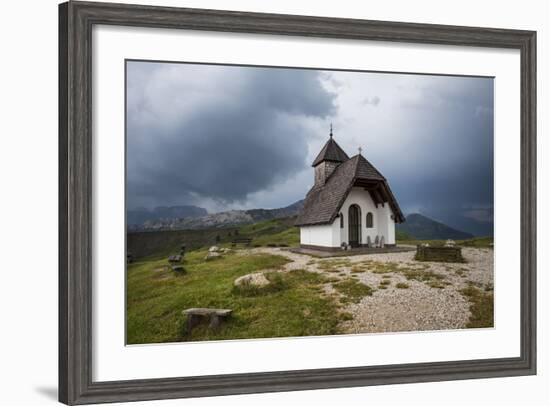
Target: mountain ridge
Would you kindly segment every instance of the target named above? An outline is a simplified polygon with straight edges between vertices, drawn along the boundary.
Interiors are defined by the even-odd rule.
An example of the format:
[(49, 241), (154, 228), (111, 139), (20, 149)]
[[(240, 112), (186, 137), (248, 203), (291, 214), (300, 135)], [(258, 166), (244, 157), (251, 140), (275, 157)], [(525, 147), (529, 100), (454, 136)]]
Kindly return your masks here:
[(183, 218), (192, 218), (204, 216), (208, 214), (207, 210), (201, 207), (190, 205), (179, 205), (177, 206), (159, 206), (152, 209), (142, 208), (131, 209), (127, 211), (127, 224), (133, 226), (142, 224), (148, 221), (152, 221), (160, 219)]
[[(140, 225), (128, 220), (128, 231), (153, 231), (176, 230), (193, 230), (230, 227), (256, 223), (262, 221), (292, 217), (296, 216), (303, 207), (304, 200), (300, 200), (288, 206), (274, 209), (231, 210), (217, 213), (209, 213), (203, 208), (195, 206), (182, 206), (160, 207), (150, 210), (144, 209), (130, 210), (127, 217), (134, 216), (133, 221), (141, 215), (146, 218)], [(396, 225), (396, 232), (402, 239), (407, 236), (413, 239), (423, 240), (438, 239), (466, 239), (473, 238), (473, 234), (457, 229), (418, 213), (411, 213), (406, 216), (406, 222)]]
[(405, 234), (415, 239), (423, 240), (440, 239), (467, 239), (475, 237), (472, 234), (456, 229), (418, 213), (412, 213), (406, 216), (406, 222), (396, 225), (396, 232)]
[[(290, 205), (281, 208), (271, 209), (230, 210), (225, 212), (213, 213), (200, 216), (161, 218), (147, 220), (140, 224), (132, 224), (128, 221), (128, 227), (129, 231), (177, 230), (190, 229), (220, 228), (238, 225), (250, 224), (260, 221), (296, 216), (303, 207), (303, 199)], [(205, 211), (205, 209), (199, 208)]]

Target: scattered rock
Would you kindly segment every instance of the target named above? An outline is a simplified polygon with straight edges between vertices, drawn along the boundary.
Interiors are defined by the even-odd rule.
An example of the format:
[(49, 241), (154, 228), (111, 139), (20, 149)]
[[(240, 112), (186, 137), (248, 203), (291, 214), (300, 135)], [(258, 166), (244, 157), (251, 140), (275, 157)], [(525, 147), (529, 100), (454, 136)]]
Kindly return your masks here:
[(211, 260), (222, 256), (221, 253), (217, 252), (211, 252), (209, 251), (205, 258), (206, 261)]
[(259, 272), (257, 273), (253, 273), (242, 276), (238, 278), (234, 281), (234, 285), (237, 287), (249, 286), (262, 287), (266, 286), (270, 284), (270, 282), (263, 273)]
[(454, 240), (449, 239), (447, 240), (446, 241), (446, 242), (444, 246), (447, 247), (455, 247), (456, 244)]
[(221, 249), (217, 246), (212, 246), (209, 248), (209, 252), (212, 253), (219, 252), (220, 250)]

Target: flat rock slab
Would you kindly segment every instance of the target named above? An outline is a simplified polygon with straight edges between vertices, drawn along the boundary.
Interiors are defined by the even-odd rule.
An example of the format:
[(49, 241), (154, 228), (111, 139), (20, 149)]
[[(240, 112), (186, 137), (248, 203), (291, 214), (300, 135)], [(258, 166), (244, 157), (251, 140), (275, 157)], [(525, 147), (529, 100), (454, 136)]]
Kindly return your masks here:
[(231, 314), (233, 310), (229, 309), (225, 309), (203, 308), (188, 308), (190, 309), (183, 310), (182, 313), (187, 315), (192, 314), (205, 316), (209, 315), (214, 314), (221, 316), (227, 316)]

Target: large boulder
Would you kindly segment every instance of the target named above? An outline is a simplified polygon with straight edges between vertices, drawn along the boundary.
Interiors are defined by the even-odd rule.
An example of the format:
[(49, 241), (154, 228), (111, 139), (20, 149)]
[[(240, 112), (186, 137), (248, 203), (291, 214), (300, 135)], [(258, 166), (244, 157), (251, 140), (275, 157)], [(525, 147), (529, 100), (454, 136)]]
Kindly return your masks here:
[(219, 252), (220, 250), (221, 249), (217, 246), (212, 246), (209, 248), (209, 252), (213, 253), (215, 252)]
[(239, 287), (257, 287), (261, 288), (266, 286), (270, 284), (270, 282), (263, 273), (259, 272), (257, 273), (253, 273), (242, 276), (238, 278), (234, 281), (234, 286)]

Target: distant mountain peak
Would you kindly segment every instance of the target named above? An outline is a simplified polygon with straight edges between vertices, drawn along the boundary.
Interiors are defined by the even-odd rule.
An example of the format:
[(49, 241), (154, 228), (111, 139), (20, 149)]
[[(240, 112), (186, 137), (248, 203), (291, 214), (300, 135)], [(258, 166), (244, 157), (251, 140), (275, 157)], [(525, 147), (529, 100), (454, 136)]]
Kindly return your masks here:
[(473, 237), (473, 235), (469, 233), (455, 229), (419, 213), (413, 213), (406, 216), (406, 222), (397, 225), (397, 230), (408, 235), (413, 238), (421, 240), (438, 239), (468, 239)]
[[(301, 200), (283, 208), (271, 209), (232, 210), (216, 213), (208, 214), (205, 209), (193, 206), (176, 206), (179, 207), (191, 207), (198, 210), (192, 210), (194, 215), (180, 216), (161, 216), (158, 210), (156, 213), (156, 218), (150, 218), (138, 223), (128, 221), (129, 230), (170, 230), (193, 229), (215, 228), (246, 224), (267, 220), (296, 216), (303, 207), (303, 200)], [(130, 218), (131, 213), (135, 218), (135, 213), (128, 212), (127, 218)], [(160, 208), (163, 209), (173, 209), (171, 208)]]

